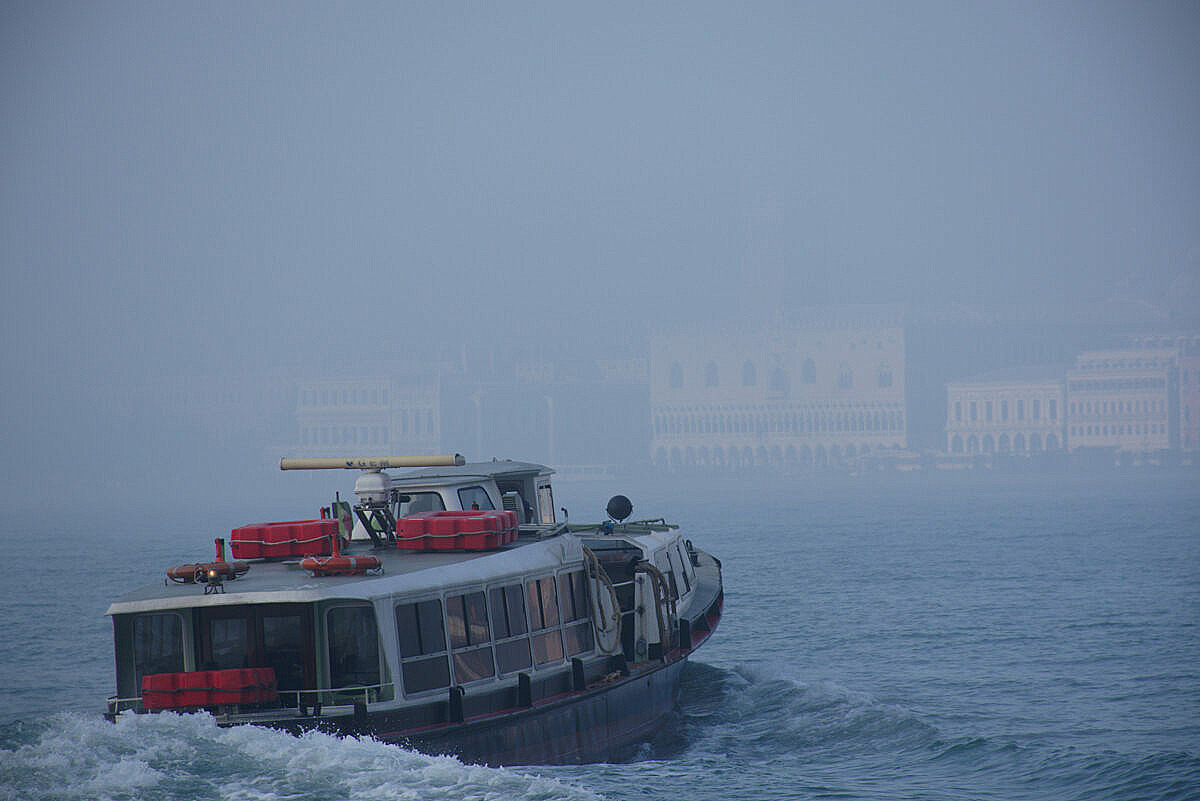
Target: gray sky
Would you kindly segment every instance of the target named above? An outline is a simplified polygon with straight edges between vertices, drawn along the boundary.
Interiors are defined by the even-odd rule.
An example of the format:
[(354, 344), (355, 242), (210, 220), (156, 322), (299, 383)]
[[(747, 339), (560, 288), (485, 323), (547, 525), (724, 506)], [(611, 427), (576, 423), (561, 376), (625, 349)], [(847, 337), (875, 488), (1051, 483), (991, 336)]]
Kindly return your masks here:
[(609, 335), (643, 328), (647, 320), (750, 316), (782, 307), (828, 302), (1010, 303), (1046, 306), (1131, 295), (1159, 302), (1195, 288), (1200, 266), (1200, 5), (1184, 3), (475, 4), (57, 3), (6, 2), (0, 10), (0, 259), (4, 274), (2, 369), (11, 381), (34, 392), (48, 382), (131, 380), (150, 374), (308, 362), (319, 353), (370, 354), (388, 342)]

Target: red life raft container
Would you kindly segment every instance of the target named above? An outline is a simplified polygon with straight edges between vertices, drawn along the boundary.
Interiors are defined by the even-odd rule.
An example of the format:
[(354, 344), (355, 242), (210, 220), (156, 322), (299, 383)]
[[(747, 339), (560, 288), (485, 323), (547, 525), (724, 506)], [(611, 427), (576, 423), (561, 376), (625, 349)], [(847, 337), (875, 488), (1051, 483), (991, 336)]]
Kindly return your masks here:
[(143, 676), (141, 686), (143, 707), (148, 711), (218, 706), (222, 705), (267, 703), (277, 698), (276, 675), (271, 667), (152, 674)]
[(277, 522), (247, 525), (231, 530), (231, 547), (233, 557), (237, 559), (267, 558), (272, 559), (296, 557), (329, 555), (331, 551), (330, 539), (338, 533), (338, 522), (335, 518), (318, 520)]
[(441, 511), (420, 513), (402, 518), (397, 521), (397, 545), (399, 549), (424, 551), (433, 550), (492, 550), (517, 540), (517, 520), (515, 512), (507, 510), (466, 510), (462, 511)]

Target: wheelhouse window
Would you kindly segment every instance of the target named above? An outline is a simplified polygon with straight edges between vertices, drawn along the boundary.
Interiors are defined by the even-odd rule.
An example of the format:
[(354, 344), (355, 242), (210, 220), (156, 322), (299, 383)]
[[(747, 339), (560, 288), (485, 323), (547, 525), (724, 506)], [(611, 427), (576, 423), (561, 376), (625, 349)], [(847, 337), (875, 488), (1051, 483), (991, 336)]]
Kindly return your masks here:
[(495, 588), (490, 589), (489, 597), (495, 640), (496, 658), (500, 674), (510, 673), (529, 668), (532, 663), (526, 619), (525, 600), (522, 586), (518, 583)]
[(537, 492), (538, 500), (538, 510), (540, 522), (544, 524), (552, 524), (555, 522), (554, 511), (554, 504), (552, 488), (550, 484), (543, 484), (538, 486)]
[(488, 493), (481, 487), (468, 487), (457, 490), (462, 509), (467, 510), (471, 509), (490, 510), (495, 508)]
[(561, 660), (564, 654), (561, 636), (557, 627), (560, 621), (555, 582), (553, 575), (538, 579), (531, 580), (526, 583), (531, 628), (536, 632), (532, 637), (532, 645), (535, 662), (539, 665)]
[(180, 672), (184, 670), (182, 617), (176, 613), (138, 615), (133, 622), (133, 646), (135, 685), (140, 693), (142, 677), (146, 675)]
[(450, 645), (453, 650), (453, 669), (455, 679), (459, 684), (490, 677), (495, 674), (486, 606), (483, 592), (474, 592), (463, 595), (448, 597), (446, 601), (447, 629), (449, 633)]
[(373, 607), (368, 606), (342, 606), (329, 609), (326, 617), (331, 688), (358, 686), (380, 685), (380, 658), (378, 638)]
[(440, 494), (436, 492), (410, 492), (402, 495), (396, 514), (399, 517), (425, 512), (445, 510), (445, 504)]
[(673, 598), (678, 598), (679, 596), (675, 575), (668, 557), (668, 552), (664, 550), (657, 553), (654, 558), (655, 566), (663, 573), (667, 580), (668, 586), (668, 590)]
[(686, 569), (687, 563), (679, 553), (677, 545), (675, 548), (668, 549), (668, 555), (673, 569), (673, 573), (681, 579), (684, 586), (683, 594), (691, 591), (690, 581)]
[(441, 601), (437, 599), (415, 603), (400, 604), (394, 609), (402, 661), (402, 673), (405, 693), (410, 694), (448, 686), (450, 680), (445, 635), (443, 625)]

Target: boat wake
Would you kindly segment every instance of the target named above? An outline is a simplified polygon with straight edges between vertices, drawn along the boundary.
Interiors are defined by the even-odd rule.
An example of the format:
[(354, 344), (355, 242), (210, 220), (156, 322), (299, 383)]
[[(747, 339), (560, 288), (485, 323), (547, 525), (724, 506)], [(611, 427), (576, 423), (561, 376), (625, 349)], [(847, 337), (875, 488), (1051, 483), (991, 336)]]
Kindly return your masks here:
[(742, 666), (728, 670), (692, 661), (685, 672), (682, 685), (681, 724), (674, 742), (666, 734), (654, 744), (673, 745), (680, 751), (702, 742), (755, 759), (804, 751), (833, 749), (841, 751), (920, 748), (938, 739), (937, 730), (910, 711), (828, 681), (806, 682), (764, 665)]
[(41, 724), (9, 724), (0, 735), (0, 800), (9, 801), (154, 798), (159, 799), (246, 799), (302, 801), (332, 799), (594, 799), (598, 796), (565, 782), (509, 770), (466, 765), (451, 757), (432, 757), (366, 738), (341, 738), (316, 732), (297, 737), (278, 731), (246, 726), (221, 729), (210, 716), (167, 714), (138, 716), (122, 715), (114, 725), (97, 718), (62, 713)]
[[(695, 764), (723, 764), (746, 772), (737, 780), (742, 789), (770, 787), (788, 797), (790, 792), (815, 795), (844, 793), (848, 797), (877, 797), (881, 786), (888, 788), (888, 797), (957, 797), (945, 789), (970, 775), (980, 796), (1068, 799), (1192, 798), (1200, 784), (1200, 756), (1184, 750), (1137, 754), (1118, 751), (1049, 746), (1038, 738), (1001, 735), (955, 736), (941, 730), (914, 711), (828, 681), (804, 681), (771, 664), (741, 665), (729, 670), (691, 661), (684, 675), (677, 733), (661, 735), (643, 757)], [(784, 789), (775, 781), (804, 775), (809, 783)], [(861, 777), (858, 782), (846, 780), (847, 773)]]

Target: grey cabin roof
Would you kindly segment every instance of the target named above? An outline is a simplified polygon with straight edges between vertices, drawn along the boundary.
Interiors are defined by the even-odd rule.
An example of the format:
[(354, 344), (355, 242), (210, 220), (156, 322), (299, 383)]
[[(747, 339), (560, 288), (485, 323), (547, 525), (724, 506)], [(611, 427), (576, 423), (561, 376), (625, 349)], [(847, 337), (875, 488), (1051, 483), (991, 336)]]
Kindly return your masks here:
[(438, 480), (454, 480), (472, 478), (502, 478), (518, 474), (552, 475), (554, 470), (540, 464), (507, 460), (485, 462), (474, 462), (459, 466), (430, 467), (397, 473), (391, 473), (393, 485), (397, 483), (426, 483)]

